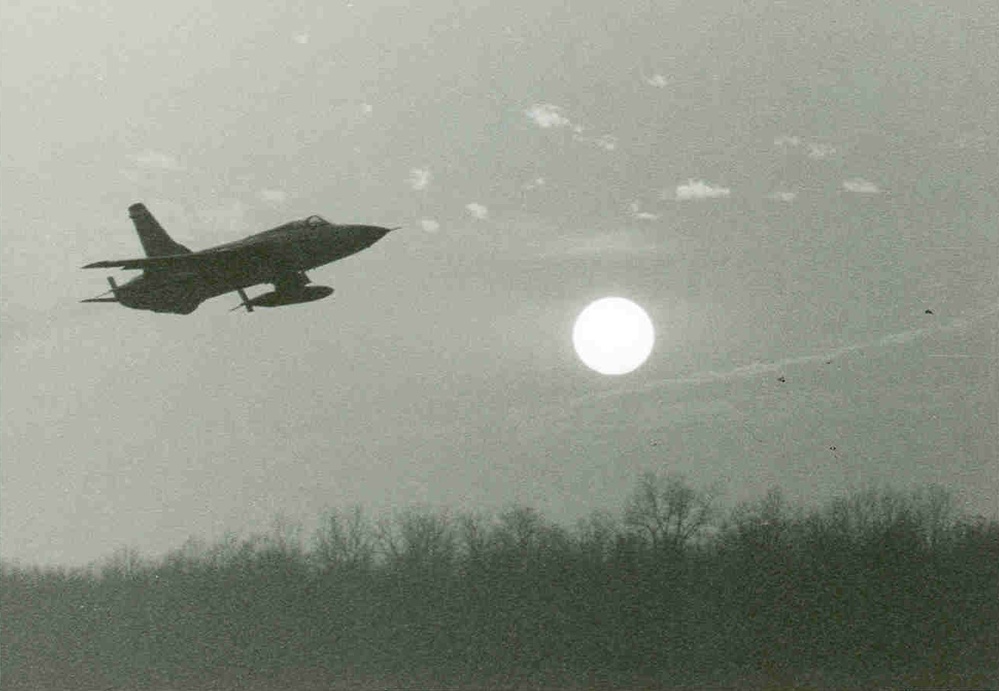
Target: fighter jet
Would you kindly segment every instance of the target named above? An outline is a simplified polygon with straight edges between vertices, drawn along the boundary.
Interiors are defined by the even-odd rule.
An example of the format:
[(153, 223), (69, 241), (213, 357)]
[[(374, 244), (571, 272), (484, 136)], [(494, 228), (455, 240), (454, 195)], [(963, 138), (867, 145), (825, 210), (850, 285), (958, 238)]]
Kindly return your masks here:
[[(368, 225), (335, 225), (316, 215), (293, 221), (243, 239), (195, 252), (173, 240), (141, 202), (129, 206), (129, 213), (146, 254), (145, 258), (100, 261), (89, 264), (82, 268), (104, 268), (141, 269), (142, 274), (119, 286), (109, 275), (110, 292), (81, 302), (116, 302), (131, 308), (163, 313), (190, 314), (205, 300), (230, 292), (238, 293), (241, 301), (234, 309), (244, 308), (251, 313), (255, 307), (274, 307), (314, 301), (330, 296), (335, 291), (329, 286), (311, 285), (305, 271), (352, 255), (370, 246), (394, 229)], [(274, 289), (250, 299), (244, 289), (260, 283), (271, 283)]]

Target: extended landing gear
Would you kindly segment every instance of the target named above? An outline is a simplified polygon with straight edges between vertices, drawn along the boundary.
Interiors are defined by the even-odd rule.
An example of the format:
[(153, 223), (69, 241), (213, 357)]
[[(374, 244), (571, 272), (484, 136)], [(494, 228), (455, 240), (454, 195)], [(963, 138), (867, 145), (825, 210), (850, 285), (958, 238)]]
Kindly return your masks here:
[(241, 307), (245, 307), (247, 312), (253, 312), (253, 306), (246, 293), (243, 288), (238, 288), (237, 291), (241, 299), (241, 303), (231, 310), (229, 311), (233, 311)]
[[(118, 295), (118, 287), (112, 276), (108, 276), (107, 279), (111, 289), (94, 298), (87, 299), (80, 301), (85, 303), (104, 302), (109, 303), (120, 302)], [(112, 297), (106, 297), (104, 296), (112, 295)]]

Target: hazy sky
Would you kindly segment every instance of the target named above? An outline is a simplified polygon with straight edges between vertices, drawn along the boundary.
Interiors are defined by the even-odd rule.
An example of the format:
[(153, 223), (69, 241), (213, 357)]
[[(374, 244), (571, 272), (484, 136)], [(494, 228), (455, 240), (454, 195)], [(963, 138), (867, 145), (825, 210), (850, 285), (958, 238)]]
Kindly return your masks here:
[[(808, 502), (876, 483), (952, 486), (968, 509), (995, 515), (999, 486), (999, 376), (996, 335), (999, 305), (999, 18), (992, 2), (722, 2), (422, 2), (85, 2), (3, 2), (0, 242), (2, 246), (2, 557), (33, 562), (79, 564), (129, 545), (155, 555), (195, 537), (267, 528), (276, 514), (309, 523), (327, 507), (412, 505), (494, 508), (522, 501), (566, 522), (596, 509), (617, 510), (643, 469), (676, 470), (696, 484), (717, 483), (731, 501), (757, 496), (773, 483)], [(367, 251), (309, 274), (338, 290), (332, 299), (281, 309), (230, 313), (236, 295), (210, 301), (187, 317), (77, 302), (105, 290), (105, 273), (79, 270), (88, 261), (142, 255), (126, 208), (144, 202), (178, 241), (197, 250), (317, 212), (334, 221), (405, 226)], [(606, 378), (585, 368), (572, 353), (573, 317), (592, 300), (609, 294), (627, 297), (646, 307), (658, 333), (651, 359), (633, 374)]]

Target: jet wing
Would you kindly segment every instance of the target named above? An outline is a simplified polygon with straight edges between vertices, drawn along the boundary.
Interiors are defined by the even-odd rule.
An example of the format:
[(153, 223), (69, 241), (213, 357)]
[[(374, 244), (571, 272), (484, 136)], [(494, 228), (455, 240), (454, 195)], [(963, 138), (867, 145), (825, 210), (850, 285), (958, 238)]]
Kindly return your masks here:
[(166, 255), (160, 256), (134, 259), (104, 260), (87, 264), (82, 268), (107, 268), (114, 267), (126, 269), (174, 268), (190, 268), (190, 261), (182, 261), (196, 255)]
[(237, 271), (265, 263), (272, 263), (276, 269), (280, 269), (288, 258), (279, 248), (256, 245), (235, 245), (233, 246), (216, 248), (188, 254), (167, 255), (130, 259), (106, 260), (86, 264), (83, 268), (110, 268), (207, 272), (218, 272)]

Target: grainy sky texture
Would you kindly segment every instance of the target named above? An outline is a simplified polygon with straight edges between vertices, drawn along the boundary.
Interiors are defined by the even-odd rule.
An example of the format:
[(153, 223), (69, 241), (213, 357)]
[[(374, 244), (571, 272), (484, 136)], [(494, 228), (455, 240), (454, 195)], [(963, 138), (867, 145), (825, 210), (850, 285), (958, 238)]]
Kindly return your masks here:
[[(955, 490), (966, 508), (994, 515), (999, 494), (996, 327), (999, 316), (999, 18), (992, 2), (645, 2), (244, 2), (4, 2), (2, 22), (2, 204), (2, 557), (29, 562), (79, 564), (128, 545), (155, 555), (194, 537), (266, 528), (277, 514), (307, 523), (328, 507), (412, 505), (489, 508), (522, 501), (561, 521), (619, 506), (643, 469), (681, 472), (697, 485), (715, 483), (733, 500), (757, 496), (774, 483), (807, 502), (870, 484), (942, 484)], [(237, 297), (214, 299), (186, 318), (77, 302), (105, 290), (104, 274), (78, 268), (89, 261), (142, 255), (125, 208), (143, 201), (178, 241), (197, 250), (317, 212), (334, 221), (405, 226), (361, 254), (311, 272), (312, 280), (338, 289), (333, 299), (283, 309), (228, 313)], [(604, 378), (581, 365), (570, 346), (573, 319), (592, 299), (625, 296), (648, 310), (659, 337), (649, 362), (631, 375)]]

